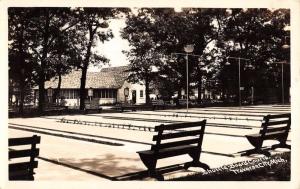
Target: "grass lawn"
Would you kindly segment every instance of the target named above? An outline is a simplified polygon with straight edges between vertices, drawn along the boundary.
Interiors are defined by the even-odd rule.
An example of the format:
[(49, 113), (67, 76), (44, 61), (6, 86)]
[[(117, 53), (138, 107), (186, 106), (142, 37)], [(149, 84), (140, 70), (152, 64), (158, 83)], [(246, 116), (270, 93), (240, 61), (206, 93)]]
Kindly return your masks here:
[(290, 152), (285, 152), (283, 153), (277, 154), (270, 157), (266, 157), (260, 158), (253, 160), (240, 162), (228, 165), (225, 165), (221, 167), (209, 170), (205, 172), (197, 173), (188, 175), (188, 176), (170, 179), (170, 180), (175, 181), (290, 181)]

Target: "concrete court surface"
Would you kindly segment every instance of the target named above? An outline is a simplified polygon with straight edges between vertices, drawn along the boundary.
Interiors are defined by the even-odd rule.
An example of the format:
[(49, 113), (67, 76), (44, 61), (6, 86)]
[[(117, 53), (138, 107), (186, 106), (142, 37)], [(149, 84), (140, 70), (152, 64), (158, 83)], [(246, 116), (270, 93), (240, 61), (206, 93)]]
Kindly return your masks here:
[[(213, 168), (228, 164), (256, 157), (240, 157), (239, 152), (252, 148), (244, 136), (245, 134), (254, 133), (258, 131), (262, 117), (266, 112), (275, 113), (282, 113), (290, 111), (288, 106), (279, 107), (265, 106), (260, 106), (256, 107), (248, 107), (243, 109), (235, 108), (203, 108), (191, 109), (189, 115), (194, 115), (194, 117), (169, 117), (170, 113), (180, 115), (183, 109), (177, 110), (137, 112), (132, 113), (100, 114), (69, 116), (56, 116), (36, 118), (17, 118), (9, 120), (9, 137), (17, 137), (28, 136), (36, 134), (41, 136), (39, 166), (36, 170), (35, 180), (39, 181), (60, 180), (91, 180), (95, 181), (102, 180), (117, 180), (122, 176), (127, 174), (136, 173), (146, 170), (138, 156), (137, 151), (149, 149), (154, 132), (149, 132), (132, 130), (66, 123), (60, 123), (59, 119), (63, 117), (66, 119), (74, 119), (88, 121), (97, 121), (109, 123), (126, 123), (149, 126), (154, 126), (164, 122), (181, 121), (192, 121), (199, 120), (203, 116), (216, 116), (206, 121), (212, 125), (205, 128), (207, 133), (204, 137), (202, 150), (203, 149), (200, 160)], [(191, 160), (187, 155), (158, 160), (158, 167), (181, 163)], [(217, 116), (222, 117), (226, 116), (240, 118), (244, 116), (241, 112), (255, 119), (252, 120), (216, 119)], [(192, 170), (167, 174), (165, 178), (170, 178), (188, 174), (194, 171)], [(251, 126), (246, 129), (241, 126), (236, 128), (224, 127), (215, 127), (221, 123), (225, 123), (235, 125)], [(88, 139), (92, 139), (98, 143), (88, 141)], [(272, 145), (272, 141), (265, 144)]]

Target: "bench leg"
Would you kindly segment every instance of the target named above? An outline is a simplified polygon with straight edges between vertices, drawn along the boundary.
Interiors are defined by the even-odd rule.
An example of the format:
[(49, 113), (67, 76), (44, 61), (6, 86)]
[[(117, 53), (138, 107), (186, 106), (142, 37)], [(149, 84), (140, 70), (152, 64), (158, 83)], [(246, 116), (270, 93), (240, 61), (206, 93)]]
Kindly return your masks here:
[(289, 145), (285, 143), (281, 143), (273, 145), (271, 147), (272, 151), (273, 150), (277, 148), (286, 148), (291, 149), (291, 145)]
[(248, 156), (252, 154), (262, 154), (269, 157), (270, 156), (271, 156), (270, 152), (266, 151), (268, 150), (263, 150), (259, 148), (255, 148), (251, 150), (249, 150), (241, 154), (241, 156)]
[(148, 171), (148, 176), (152, 178), (154, 178), (159, 181), (164, 181), (164, 178), (162, 174), (158, 173), (155, 171), (151, 172), (153, 171)]
[(148, 156), (140, 154), (139, 153), (140, 158), (145, 166), (147, 167), (148, 171), (148, 176), (156, 179), (160, 181), (163, 181), (164, 179), (163, 175), (159, 173), (157, 173), (156, 169), (157, 159), (156, 159), (152, 156)]
[(206, 170), (210, 169), (210, 167), (206, 164), (199, 161), (200, 157), (200, 153), (202, 152), (194, 151), (196, 152), (190, 152), (189, 155), (193, 160), (192, 162), (188, 162), (184, 164), (184, 169), (188, 169), (190, 167), (200, 167)]
[(206, 170), (210, 169), (210, 167), (206, 164), (199, 161), (191, 161), (193, 162), (188, 162), (184, 164), (184, 169), (188, 169), (190, 167), (200, 167)]

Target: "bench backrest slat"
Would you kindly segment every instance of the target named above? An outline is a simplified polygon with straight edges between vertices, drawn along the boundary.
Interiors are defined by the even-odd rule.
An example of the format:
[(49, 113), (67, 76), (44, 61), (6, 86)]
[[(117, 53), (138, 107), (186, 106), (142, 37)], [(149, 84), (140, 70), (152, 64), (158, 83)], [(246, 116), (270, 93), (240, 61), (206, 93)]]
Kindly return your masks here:
[(206, 121), (204, 119), (203, 121), (197, 122), (192, 122), (182, 123), (167, 125), (160, 125), (155, 127), (155, 131), (164, 130), (172, 130), (181, 129), (193, 127), (205, 126)]
[(164, 143), (159, 145), (160, 146), (155, 145), (151, 148), (153, 149), (160, 148), (158, 149), (163, 149), (173, 147), (185, 145), (196, 144), (198, 143), (199, 139), (195, 138), (195, 139), (182, 140), (173, 142)]
[(280, 114), (268, 115), (269, 119), (285, 118), (287, 118), (291, 116), (291, 114), (290, 113), (286, 113), (284, 114)]
[(40, 137), (39, 137), (35, 135), (33, 137), (29, 137), (17, 138), (10, 138), (8, 141), (8, 145), (11, 146), (15, 146), (24, 145), (35, 144), (33, 143), (37, 144), (40, 143)]
[[(201, 132), (201, 130), (194, 130), (190, 131), (185, 131), (173, 133), (163, 134), (160, 138), (162, 139), (160, 140), (167, 139), (177, 138), (191, 136), (199, 135)], [(158, 135), (154, 135), (153, 137), (153, 141), (157, 141), (158, 137)]]
[(30, 157), (28, 156), (33, 157), (31, 156), (37, 157), (39, 154), (39, 149), (28, 149), (26, 150), (20, 150), (10, 151), (9, 154), (9, 159), (17, 158)]
[(38, 161), (34, 161), (33, 163), (29, 162), (24, 162), (12, 164), (9, 165), (9, 170), (12, 171), (25, 170), (31, 169), (33, 166), (33, 168), (37, 168), (38, 166)]

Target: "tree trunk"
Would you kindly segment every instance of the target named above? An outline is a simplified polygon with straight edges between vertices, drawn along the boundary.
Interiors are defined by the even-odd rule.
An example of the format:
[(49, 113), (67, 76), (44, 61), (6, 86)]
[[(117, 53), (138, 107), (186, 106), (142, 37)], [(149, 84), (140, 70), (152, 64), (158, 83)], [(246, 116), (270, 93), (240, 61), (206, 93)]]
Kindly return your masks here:
[(85, 100), (86, 94), (85, 89), (86, 81), (87, 69), (89, 64), (89, 60), (91, 55), (91, 49), (93, 41), (94, 35), (94, 33), (97, 31), (92, 29), (92, 26), (90, 26), (89, 29), (89, 42), (87, 47), (87, 51), (85, 59), (83, 63), (83, 66), (81, 67), (82, 71), (81, 81), (80, 90), (80, 110), (84, 110), (85, 108)]
[(84, 110), (85, 108), (85, 101), (86, 93), (85, 89), (86, 81), (87, 70), (87, 66), (84, 66), (82, 69), (81, 83), (80, 88), (80, 110)]
[(25, 91), (25, 65), (24, 54), (23, 43), (24, 39), (23, 37), (24, 33), (23, 26), (23, 22), (22, 24), (21, 31), (19, 36), (19, 40), (18, 49), (19, 49), (18, 62), (20, 65), (19, 89), (20, 93), (20, 97), (19, 112), (20, 115), (23, 115), (24, 105)]
[(20, 86), (20, 98), (19, 113), (21, 115), (23, 115), (24, 111), (24, 106), (25, 90), (25, 83), (24, 78), (24, 74), (23, 72), (21, 76), (20, 79), (21, 77)]
[(146, 103), (147, 105), (150, 104), (150, 96), (149, 92), (150, 94), (149, 85), (149, 81), (147, 77), (145, 80), (145, 87), (146, 99)]
[(39, 96), (38, 107), (39, 113), (42, 113), (44, 111), (45, 101), (45, 78), (46, 64), (46, 60), (48, 52), (48, 47), (49, 35), (50, 35), (49, 31), (50, 19), (49, 15), (49, 11), (47, 8), (45, 14), (46, 20), (44, 33), (43, 40), (43, 51), (41, 61), (41, 68), (39, 74), (38, 87), (39, 85)]

